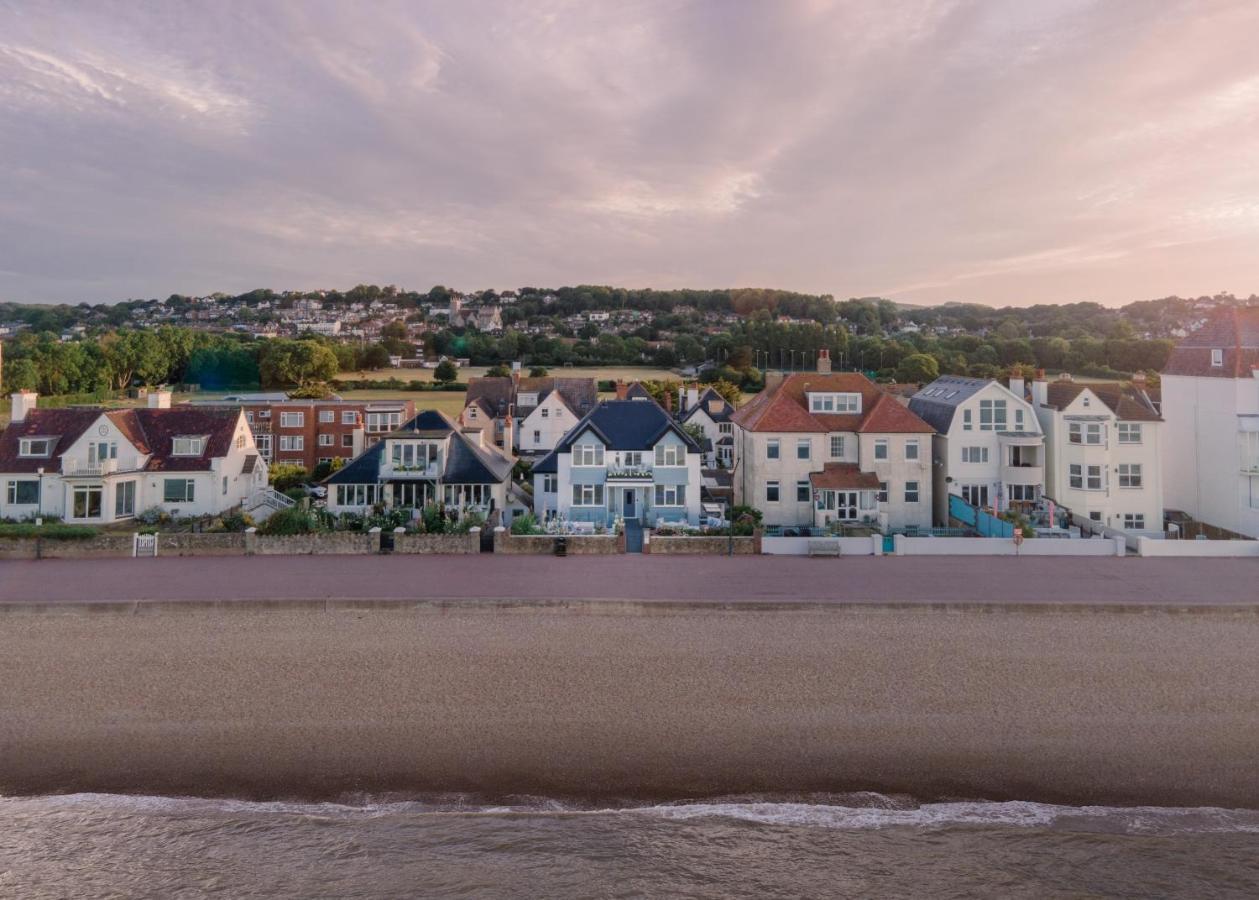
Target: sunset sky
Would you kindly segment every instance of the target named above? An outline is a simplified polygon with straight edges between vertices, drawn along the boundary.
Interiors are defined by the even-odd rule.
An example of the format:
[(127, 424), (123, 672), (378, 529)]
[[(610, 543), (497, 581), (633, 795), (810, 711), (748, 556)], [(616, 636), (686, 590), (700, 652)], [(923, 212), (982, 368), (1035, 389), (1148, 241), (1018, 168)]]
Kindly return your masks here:
[(758, 286), (926, 303), (960, 300), (1001, 305), (1092, 300), (1114, 305), (1171, 294), (1259, 293), (1259, 6), (1255, 0), (1023, 0), (1019, 2), (546, 1), (371, 4), (342, 2), (48, 3), (0, 1), (0, 300), (93, 302), (224, 290), (341, 287), (369, 281), (425, 290), (437, 282), (464, 289), (595, 283), (635, 287)]

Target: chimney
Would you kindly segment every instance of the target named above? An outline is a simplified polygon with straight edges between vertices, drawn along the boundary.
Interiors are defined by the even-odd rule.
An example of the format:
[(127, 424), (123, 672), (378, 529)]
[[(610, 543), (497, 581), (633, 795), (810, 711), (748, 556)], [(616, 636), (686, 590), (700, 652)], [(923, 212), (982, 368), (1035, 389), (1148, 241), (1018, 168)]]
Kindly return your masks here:
[(823, 348), (818, 351), (817, 364), (817, 372), (820, 374), (830, 374), (832, 370), (831, 367), (831, 362), (829, 354), (829, 349)]
[(664, 394), (664, 407), (666, 412), (672, 415), (673, 409), (673, 397), (672, 392), (666, 391)]
[(1022, 370), (1016, 369), (1010, 371), (1009, 382), (1009, 390), (1021, 399), (1025, 399), (1025, 381), (1022, 375)]
[(689, 408), (686, 399), (685, 386), (679, 382), (678, 393), (678, 410), (679, 414), (684, 413)]
[(1047, 405), (1048, 401), (1047, 390), (1048, 384), (1045, 378), (1045, 373), (1043, 369), (1036, 369), (1036, 377), (1031, 387), (1032, 403), (1033, 407), (1038, 407)]
[(615, 386), (615, 399), (620, 400), (626, 399), (628, 389), (628, 385), (621, 379), (617, 379)]
[(147, 407), (151, 409), (169, 409), (171, 406), (171, 392), (167, 390), (153, 389), (148, 392), (147, 397)]
[(16, 423), (24, 421), (30, 411), (36, 409), (38, 394), (32, 391), (23, 389), (11, 395), (11, 413), (10, 418), (12, 422)]
[(698, 405), (700, 392), (697, 386), (691, 386), (687, 392), (687, 401), (685, 409), (688, 410)]
[(511, 365), (511, 376), (514, 384), (518, 385), (521, 377), (521, 372), (522, 366), (520, 361), (513, 361)]
[(502, 449), (509, 454), (514, 453), (515, 436), (514, 431), (515, 427), (514, 422), (514, 405), (509, 405), (502, 427)]
[(783, 383), (785, 376), (782, 371), (766, 371), (764, 374), (764, 392), (769, 393), (776, 389)]

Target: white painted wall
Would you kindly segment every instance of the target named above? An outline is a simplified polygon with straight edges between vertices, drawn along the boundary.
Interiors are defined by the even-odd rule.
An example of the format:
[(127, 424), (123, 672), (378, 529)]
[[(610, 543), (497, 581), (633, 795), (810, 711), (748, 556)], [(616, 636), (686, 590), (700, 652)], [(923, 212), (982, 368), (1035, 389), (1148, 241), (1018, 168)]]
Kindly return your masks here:
[(811, 541), (816, 540), (838, 541), (841, 549), (841, 556), (877, 556), (883, 553), (883, 535), (876, 535), (869, 537), (814, 538), (794, 537), (762, 537), (762, 555), (789, 555), (804, 556), (808, 555), (808, 546)]
[[(551, 451), (569, 431), (577, 424), (578, 420), (561, 399), (557, 391), (553, 391), (524, 418), (516, 432), (515, 446), (523, 453), (542, 453)], [(539, 432), (535, 438), (534, 431)]]
[(1259, 541), (1235, 540), (1166, 540), (1141, 537), (1137, 539), (1138, 556), (1147, 557), (1200, 558), (1205, 557), (1221, 558), (1232, 557), (1259, 557)]
[(1126, 549), (1122, 538), (1074, 539), (1027, 539), (1019, 547), (1011, 538), (946, 537), (910, 538), (896, 534), (894, 554), (901, 556), (1123, 556)]

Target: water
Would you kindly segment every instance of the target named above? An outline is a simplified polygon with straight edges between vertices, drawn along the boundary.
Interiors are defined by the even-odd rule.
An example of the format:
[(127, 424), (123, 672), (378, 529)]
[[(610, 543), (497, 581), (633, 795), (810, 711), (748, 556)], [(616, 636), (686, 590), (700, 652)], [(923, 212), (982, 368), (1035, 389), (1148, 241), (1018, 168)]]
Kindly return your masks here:
[(657, 805), (587, 804), (521, 797), (491, 800), (463, 795), (410, 798), (349, 798), (340, 803), (293, 803), (77, 794), (0, 800), (0, 896), (21, 898), (112, 897), (338, 898), (425, 897), (1002, 897), (1259, 897), (1259, 810), (1069, 807), (1030, 803), (925, 803), (873, 794), (784, 797), (740, 797)]

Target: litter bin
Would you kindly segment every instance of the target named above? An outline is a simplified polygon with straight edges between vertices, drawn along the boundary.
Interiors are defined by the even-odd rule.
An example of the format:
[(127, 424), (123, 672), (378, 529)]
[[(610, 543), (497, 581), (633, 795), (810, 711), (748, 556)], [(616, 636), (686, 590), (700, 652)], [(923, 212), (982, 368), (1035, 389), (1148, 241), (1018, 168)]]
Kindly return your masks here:
[(558, 557), (565, 557), (567, 554), (567, 538), (564, 536), (560, 536), (555, 539), (554, 548), (554, 555)]

